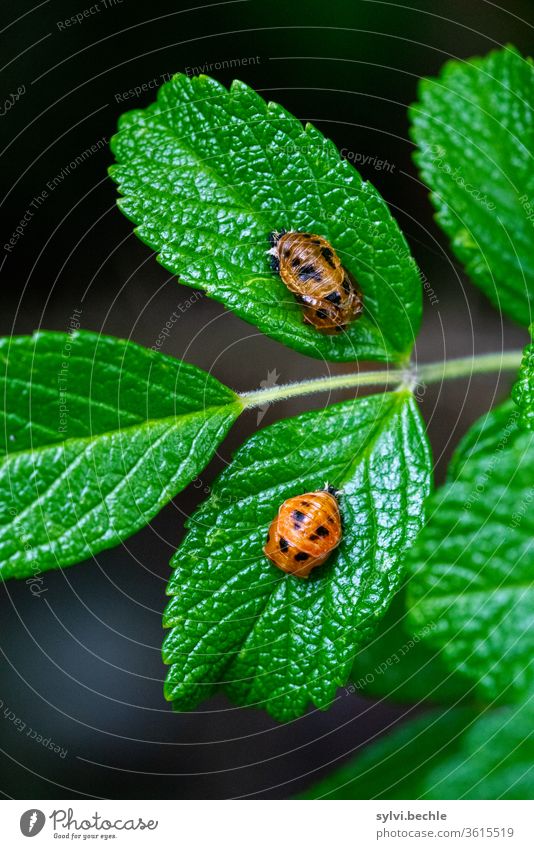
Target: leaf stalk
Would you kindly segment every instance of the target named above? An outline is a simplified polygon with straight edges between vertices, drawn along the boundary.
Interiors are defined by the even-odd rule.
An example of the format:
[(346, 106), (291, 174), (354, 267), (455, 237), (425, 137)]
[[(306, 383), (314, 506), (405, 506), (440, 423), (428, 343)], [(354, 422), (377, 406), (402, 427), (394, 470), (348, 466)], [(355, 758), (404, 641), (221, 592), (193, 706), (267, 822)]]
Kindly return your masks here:
[(413, 362), (406, 368), (391, 368), (373, 371), (360, 371), (352, 373), (322, 377), (243, 393), (239, 395), (245, 409), (257, 407), (303, 395), (367, 386), (379, 386), (388, 387), (388, 391), (410, 390), (447, 380), (463, 378), (470, 378), (476, 375), (519, 369), (522, 357), (522, 350), (504, 351), (458, 358), (419, 366)]

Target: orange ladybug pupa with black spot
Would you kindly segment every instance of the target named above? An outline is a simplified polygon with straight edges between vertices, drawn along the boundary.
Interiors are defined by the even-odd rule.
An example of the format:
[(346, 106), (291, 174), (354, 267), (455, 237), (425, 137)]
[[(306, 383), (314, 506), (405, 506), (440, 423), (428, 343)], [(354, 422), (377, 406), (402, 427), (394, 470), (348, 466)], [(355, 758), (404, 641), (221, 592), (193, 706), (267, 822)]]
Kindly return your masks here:
[(308, 578), (311, 571), (325, 562), (342, 540), (342, 525), (337, 496), (339, 492), (326, 484), (324, 489), (308, 493), (287, 499), (280, 507), (276, 517), (271, 524), (263, 550), (266, 556), (281, 570), (301, 578)]
[(363, 307), (362, 295), (355, 282), (343, 266), (334, 249), (326, 239), (315, 234), (283, 231), (270, 233), (271, 248), (269, 252), (272, 269), (278, 273), (283, 282), (303, 307), (304, 321), (325, 334), (333, 334), (342, 330), (362, 313)]

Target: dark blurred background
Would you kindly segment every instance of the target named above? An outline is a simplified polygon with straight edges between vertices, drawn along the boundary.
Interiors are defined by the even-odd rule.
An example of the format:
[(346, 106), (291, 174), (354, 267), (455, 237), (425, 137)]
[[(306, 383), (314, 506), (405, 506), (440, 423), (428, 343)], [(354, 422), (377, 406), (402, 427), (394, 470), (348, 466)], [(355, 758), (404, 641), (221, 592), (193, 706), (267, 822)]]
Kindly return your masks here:
[[(508, 0), (505, 10), (485, 0), (411, 0), (410, 7), (371, 0), (234, 1), (194, 6), (159, 0), (146, 4), (127, 0), (49, 0), (43, 3), (11, 3), (3, 31), (2, 116), (3, 246), (30, 207), (34, 212), (13, 252), (1, 251), (1, 334), (26, 333), (38, 328), (67, 330), (73, 309), (82, 310), (81, 326), (153, 346), (166, 320), (192, 296), (160, 267), (115, 206), (115, 190), (105, 172), (111, 160), (107, 144), (122, 111), (147, 105), (156, 89), (124, 97), (127, 91), (177, 71), (208, 70), (225, 84), (238, 77), (305, 120), (310, 120), (361, 164), (360, 171), (379, 188), (397, 217), (436, 296), (425, 300), (424, 325), (414, 354), (420, 362), (524, 345), (525, 333), (497, 313), (469, 282), (449, 253), (411, 159), (406, 110), (415, 97), (419, 77), (436, 73), (448, 57), (468, 58), (510, 41), (531, 54), (534, 15), (530, 0)], [(161, 621), (169, 559), (182, 537), (184, 519), (203, 497), (203, 490), (229, 459), (233, 449), (257, 428), (257, 412), (243, 415), (196, 487), (189, 487), (142, 532), (89, 562), (46, 576), (46, 593), (33, 598), (24, 582), (5, 584), (0, 591), (0, 739), (4, 795), (16, 798), (114, 797), (119, 798), (283, 798), (303, 789), (337, 762), (414, 711), (341, 694), (329, 712), (312, 711), (291, 725), (278, 725), (262, 712), (236, 709), (220, 696), (190, 714), (173, 714), (162, 698)], [(181, 317), (161, 350), (199, 365), (238, 390), (255, 388), (270, 375), (280, 383), (326, 373), (326, 364), (287, 350), (202, 296)], [(494, 375), (429, 387), (421, 401), (432, 442), (439, 482), (454, 445), (475, 419), (509, 391), (509, 378)], [(261, 425), (328, 401), (318, 396), (271, 407)], [(26, 735), (29, 727), (61, 750), (56, 752)], [(93, 8), (81, 23), (66, 26), (65, 19)], [(96, 149), (72, 170), (68, 164), (93, 145)], [(342, 364), (328, 366), (335, 373), (351, 368)]]

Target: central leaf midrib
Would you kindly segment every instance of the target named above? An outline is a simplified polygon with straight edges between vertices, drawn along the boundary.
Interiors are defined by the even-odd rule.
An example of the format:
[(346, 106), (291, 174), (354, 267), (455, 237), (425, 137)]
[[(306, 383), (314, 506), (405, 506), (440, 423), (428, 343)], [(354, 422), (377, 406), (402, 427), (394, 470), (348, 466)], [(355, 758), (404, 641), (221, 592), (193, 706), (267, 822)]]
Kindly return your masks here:
[(348, 483), (354, 475), (357, 467), (360, 463), (368, 461), (371, 453), (380, 437), (386, 432), (386, 424), (398, 411), (410, 396), (410, 393), (403, 389), (397, 392), (393, 392), (389, 393), (391, 397), (391, 406), (383, 418), (378, 419), (373, 430), (371, 432), (364, 448), (359, 452), (350, 466), (344, 479), (344, 483)]
[[(141, 376), (145, 379), (145, 372), (141, 375), (125, 367), (125, 360), (130, 353), (123, 339), (115, 339), (122, 351), (121, 362), (107, 361), (105, 367), (106, 372), (111, 371), (119, 375), (123, 388), (128, 377), (136, 386)], [(53, 394), (57, 399), (57, 391), (42, 383), (39, 378), (26, 380), (18, 376), (11, 377), (9, 373), (10, 361), (9, 356), (4, 356), (0, 349), (0, 361), (5, 368), (4, 374), (0, 376), (0, 383), (24, 383), (30, 390), (34, 387), (48, 394)], [(150, 375), (155, 365), (166, 372), (172, 379), (175, 385), (183, 364), (164, 355), (159, 352), (150, 363)], [(14, 338), (20, 340), (34, 341), (31, 363), (37, 356), (41, 362), (49, 358), (56, 366), (63, 355), (59, 350), (48, 349), (43, 351), (39, 349), (39, 332), (31, 336)], [(78, 361), (88, 365), (92, 383), (96, 383), (99, 376), (96, 370), (98, 350), (96, 346), (92, 356), (76, 350), (70, 353), (68, 360), (70, 364)], [(176, 391), (176, 386), (172, 391), (168, 386), (152, 381), (146, 385), (151, 392), (157, 390), (167, 398), (176, 400), (187, 395)], [(78, 399), (85, 403), (106, 407), (114, 412), (118, 408), (109, 406), (105, 402), (82, 396), (69, 389), (65, 392), (68, 397)], [(95, 335), (91, 331), (79, 330), (72, 334), (73, 344), (83, 344), (86, 340), (91, 344)], [(61, 344), (65, 343), (65, 335), (54, 331), (46, 331), (44, 335), (53, 341), (53, 337), (59, 336)], [(18, 351), (17, 341), (13, 341), (11, 347), (13, 357)], [(189, 370), (195, 370), (193, 366), (187, 365), (186, 377), (191, 377)], [(107, 352), (104, 343), (101, 347), (104, 356)], [(149, 354), (148, 350), (140, 349), (144, 355)], [(118, 411), (133, 415), (131, 411)]]
[(84, 436), (74, 436), (59, 442), (50, 443), (33, 448), (28, 448), (6, 454), (0, 459), (0, 469), (14, 458), (29, 454), (33, 456), (52, 449), (60, 449), (69, 446), (74, 443), (91, 443), (108, 436), (115, 434), (122, 434), (145, 429), (162, 424), (175, 422), (177, 425), (187, 419), (196, 416), (208, 415), (239, 408), (239, 400), (236, 395), (236, 401), (221, 405), (214, 405), (172, 416), (144, 420), (138, 423), (122, 428), (114, 428), (110, 430), (96, 432), (94, 435)]
[[(107, 503), (112, 495), (121, 487), (127, 485), (136, 470), (146, 459), (146, 455), (151, 452), (167, 437), (170, 428), (159, 435), (155, 442), (150, 443), (144, 453), (136, 459), (134, 464), (125, 474), (101, 500), (89, 508), (85, 513), (76, 516), (76, 523), (72, 526), (61, 530), (60, 534), (55, 537), (48, 536), (47, 540), (31, 547), (30, 554), (33, 558), (37, 552), (50, 550), (54, 543), (66, 535), (68, 535), (77, 529), (85, 519), (99, 510)], [(14, 518), (14, 522), (27, 512), (33, 510), (37, 503), (40, 503), (41, 495), (32, 504), (28, 505)], [(203, 426), (192, 441), (192, 447), (210, 420), (206, 419)], [(5, 563), (17, 558), (21, 550), (16, 550)], [(1, 527), (2, 532), (14, 523)], [(183, 466), (185, 461), (183, 459), (178, 469)], [(52, 485), (57, 484), (57, 478)]]
[[(107, 402), (91, 396), (86, 396), (80, 395), (68, 389), (64, 394), (70, 400), (80, 401), (82, 405), (94, 410), (101, 409), (115, 414), (133, 416), (138, 415), (131, 411), (121, 409)], [(51, 396), (57, 401), (59, 395), (58, 390), (36, 380), (25, 380), (25, 378), (9, 376), (5, 382), (11, 386), (20, 384), (29, 389), (30, 399), (34, 389), (37, 394), (42, 393), (46, 395)]]

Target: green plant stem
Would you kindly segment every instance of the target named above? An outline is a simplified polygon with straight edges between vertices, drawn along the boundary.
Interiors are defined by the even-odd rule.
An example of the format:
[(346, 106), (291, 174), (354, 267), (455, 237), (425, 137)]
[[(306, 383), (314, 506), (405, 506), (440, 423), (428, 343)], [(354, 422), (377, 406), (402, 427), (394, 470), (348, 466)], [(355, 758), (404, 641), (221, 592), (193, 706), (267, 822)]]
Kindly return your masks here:
[(240, 394), (240, 398), (245, 409), (262, 405), (303, 395), (321, 392), (331, 392), (338, 389), (355, 388), (362, 386), (394, 386), (395, 390), (403, 388), (412, 389), (417, 386), (481, 374), (519, 369), (522, 357), (522, 350), (508, 351), (460, 358), (417, 366), (413, 363), (407, 368), (351, 373), (313, 379)]

